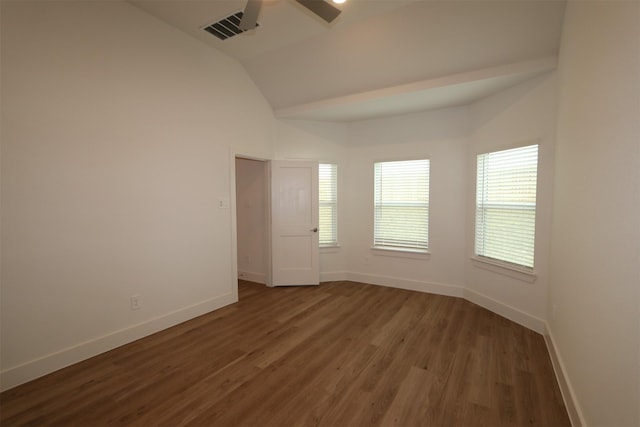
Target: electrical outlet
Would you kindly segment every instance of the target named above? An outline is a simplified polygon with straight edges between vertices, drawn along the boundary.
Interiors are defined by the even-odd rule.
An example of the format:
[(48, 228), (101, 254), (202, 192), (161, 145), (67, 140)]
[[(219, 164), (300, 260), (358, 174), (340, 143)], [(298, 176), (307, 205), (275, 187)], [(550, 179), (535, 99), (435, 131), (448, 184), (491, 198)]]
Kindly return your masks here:
[(132, 311), (135, 310), (139, 310), (141, 307), (141, 303), (140, 296), (138, 295), (132, 295), (130, 299), (130, 306)]

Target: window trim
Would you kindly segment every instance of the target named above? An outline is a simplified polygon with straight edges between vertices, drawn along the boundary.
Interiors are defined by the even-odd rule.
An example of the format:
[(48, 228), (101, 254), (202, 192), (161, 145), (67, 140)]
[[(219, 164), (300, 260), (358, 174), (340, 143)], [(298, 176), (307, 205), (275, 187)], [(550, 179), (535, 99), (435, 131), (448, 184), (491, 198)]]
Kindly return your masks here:
[(495, 259), (474, 254), (471, 258), (470, 258), (474, 266), (480, 268), (530, 283), (534, 283), (537, 278), (537, 274), (534, 269)]
[[(320, 249), (326, 249), (321, 252), (326, 253), (331, 253), (330, 249), (336, 249), (340, 248), (339, 237), (339, 228), (338, 224), (339, 212), (339, 190), (338, 192), (339, 172), (340, 168), (338, 162), (332, 161), (318, 161), (319, 168), (321, 164), (329, 165), (333, 165), (335, 168), (335, 202), (327, 203), (324, 205), (335, 205), (335, 240), (330, 243), (320, 243), (320, 240), (318, 245)], [(319, 198), (318, 203), (319, 210), (323, 203)]]
[[(417, 156), (386, 158), (384, 159), (374, 159), (372, 163), (373, 177), (373, 224), (372, 237), (373, 243), (370, 248), (374, 255), (397, 257), (403, 258), (428, 259), (431, 254), (430, 250), (429, 228), (429, 224), (431, 216), (431, 160), (430, 156), (424, 155), (415, 155)], [(376, 245), (376, 219), (376, 196), (375, 192), (376, 180), (376, 175), (375, 171), (377, 163), (394, 162), (417, 161), (425, 159), (428, 163), (428, 178), (427, 193), (429, 196), (429, 200), (426, 205), (428, 214), (427, 219), (427, 247), (423, 248), (381, 245)]]
[[(474, 204), (473, 221), (473, 241), (470, 258), (474, 266), (505, 275), (528, 282), (533, 283), (537, 279), (536, 266), (536, 261), (538, 225), (538, 211), (539, 187), (540, 154), (542, 147), (540, 137), (535, 139), (524, 141), (514, 144), (503, 144), (496, 147), (479, 151), (475, 151), (473, 155), (474, 163), (474, 180), (475, 186), (473, 196)], [(538, 148), (537, 154), (538, 158), (536, 168), (536, 202), (533, 206), (535, 215), (534, 225), (535, 229), (533, 247), (533, 266), (531, 267), (511, 262), (482, 255), (476, 253), (477, 244), (476, 240), (477, 232), (477, 199), (478, 183), (477, 179), (478, 169), (478, 156), (498, 152), (528, 147), (536, 144)], [(518, 204), (517, 208), (521, 208), (522, 204)], [(503, 205), (508, 205), (508, 203), (503, 203)]]
[(427, 250), (414, 249), (406, 248), (402, 248), (383, 246), (372, 246), (370, 248), (372, 255), (409, 259), (424, 260), (428, 260), (431, 256), (431, 252)]
[(341, 248), (341, 245), (337, 244), (336, 245), (328, 246), (329, 245), (321, 246), (319, 247), (320, 253), (336, 253), (340, 252)]

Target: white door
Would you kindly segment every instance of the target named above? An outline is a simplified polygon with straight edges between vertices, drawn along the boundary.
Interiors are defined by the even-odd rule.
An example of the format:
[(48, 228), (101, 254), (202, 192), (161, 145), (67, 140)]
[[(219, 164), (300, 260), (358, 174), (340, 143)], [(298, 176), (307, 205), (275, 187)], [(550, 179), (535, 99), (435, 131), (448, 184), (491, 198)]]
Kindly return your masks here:
[(319, 221), (318, 194), (318, 163), (309, 161), (271, 161), (271, 183), (272, 235), (272, 286), (307, 285), (319, 285), (319, 244), (318, 225)]

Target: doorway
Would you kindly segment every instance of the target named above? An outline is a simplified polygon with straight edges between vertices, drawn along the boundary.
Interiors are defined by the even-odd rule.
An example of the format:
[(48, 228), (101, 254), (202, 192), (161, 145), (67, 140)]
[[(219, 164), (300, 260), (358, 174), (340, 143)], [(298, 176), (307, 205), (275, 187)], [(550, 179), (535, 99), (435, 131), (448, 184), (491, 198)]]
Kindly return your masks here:
[(237, 270), (239, 279), (263, 284), (270, 286), (270, 264), (269, 247), (270, 243), (269, 218), (269, 179), (268, 162), (241, 157), (235, 157), (236, 211), (237, 237)]
[(232, 207), (234, 213), (234, 242), (236, 257), (234, 268), (238, 279), (273, 286), (319, 285), (318, 208), (318, 163), (313, 161), (272, 160), (268, 161), (236, 155), (234, 159), (235, 202)]

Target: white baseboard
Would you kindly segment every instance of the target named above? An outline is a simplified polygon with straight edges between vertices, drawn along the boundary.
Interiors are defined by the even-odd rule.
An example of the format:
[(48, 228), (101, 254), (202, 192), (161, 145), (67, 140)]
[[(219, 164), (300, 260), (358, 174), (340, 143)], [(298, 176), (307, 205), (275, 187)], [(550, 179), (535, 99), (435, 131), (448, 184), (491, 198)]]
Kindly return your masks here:
[(417, 280), (397, 278), (359, 273), (349, 272), (347, 275), (347, 280), (371, 284), (429, 293), (448, 296), (463, 297), (465, 289), (461, 286), (419, 281)]
[(582, 411), (579, 405), (565, 369), (561, 356), (557, 349), (553, 335), (548, 325), (545, 322), (545, 330), (544, 337), (553, 367), (571, 423), (573, 427), (581, 427), (586, 425)]
[(346, 272), (321, 272), (320, 275), (320, 281), (322, 282), (341, 281), (348, 280), (348, 273)]
[(210, 299), (169, 313), (130, 327), (113, 332), (103, 336), (79, 344), (0, 372), (0, 390), (4, 391), (50, 373), (147, 336), (238, 301), (233, 293)]
[(487, 309), (525, 327), (541, 334), (545, 334), (545, 321), (539, 318), (524, 312), (514, 307), (508, 305), (482, 294), (466, 288), (464, 291), (464, 298), (471, 302)]
[(471, 302), (487, 309), (506, 318), (541, 334), (545, 332), (545, 321), (498, 301), (484, 295), (457, 285), (452, 285), (382, 276), (360, 273), (348, 272), (346, 275), (346, 280), (416, 291), (463, 298)]
[(586, 425), (581, 411), (567, 377), (562, 360), (557, 352), (552, 335), (549, 330), (548, 326), (544, 320), (482, 294), (461, 286), (418, 281), (414, 280), (350, 272), (328, 273), (322, 276), (324, 281), (335, 280), (347, 280), (364, 283), (416, 291), (463, 298), (536, 332), (544, 336), (559, 386), (573, 427), (580, 427)]
[(266, 284), (266, 277), (265, 273), (261, 273), (245, 271), (240, 271), (239, 269), (238, 274), (238, 278), (240, 279), (249, 281), (262, 284)]
[[(167, 314), (130, 327), (91, 340), (46, 356), (0, 372), (0, 390), (6, 390), (57, 370), (157, 332), (238, 301), (237, 295), (227, 294)], [(449, 296), (464, 298), (506, 318), (544, 335), (547, 342), (558, 380), (563, 391), (567, 407), (574, 426), (584, 425), (579, 408), (572, 403), (574, 400), (570, 385), (566, 382), (561, 360), (555, 352), (552, 336), (548, 335), (545, 321), (486, 296), (458, 285), (452, 285), (353, 272), (321, 272), (321, 281), (338, 281), (345, 280)], [(238, 272), (241, 278), (259, 283), (265, 283), (265, 275), (251, 272)]]

